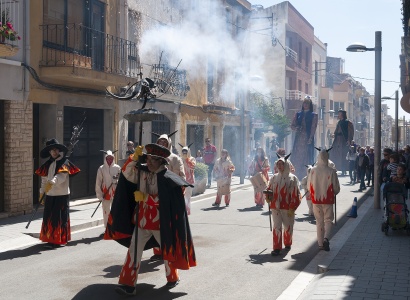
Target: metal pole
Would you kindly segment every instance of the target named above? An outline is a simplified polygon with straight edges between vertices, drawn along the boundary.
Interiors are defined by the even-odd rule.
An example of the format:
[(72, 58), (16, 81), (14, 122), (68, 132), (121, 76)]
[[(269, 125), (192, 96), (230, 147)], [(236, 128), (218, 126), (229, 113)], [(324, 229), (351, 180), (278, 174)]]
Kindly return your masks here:
[(246, 150), (245, 152), (246, 144), (246, 138), (245, 129), (246, 131), (245, 124), (245, 101), (248, 94), (246, 92), (242, 94), (241, 109), (241, 136), (240, 157), (240, 162), (241, 160), (240, 167), (240, 184), (244, 184), (245, 172), (245, 156)]
[(324, 149), (325, 147), (325, 118), (324, 111), (325, 107), (322, 106), (321, 109), (321, 110), (322, 128), (323, 126), (322, 130), (321, 143), (321, 145)]
[(398, 90), (396, 90), (395, 95), (395, 109), (396, 129), (395, 127), (396, 134), (396, 138), (395, 145), (396, 151), (397, 153), (399, 149), (398, 145), (399, 135), (399, 122), (398, 111), (398, 107), (399, 103), (398, 102)]
[(375, 146), (374, 153), (375, 151), (374, 162), (374, 208), (380, 209), (380, 192), (379, 167), (381, 159), (381, 73), (382, 35), (381, 31), (376, 31), (375, 34), (375, 124), (374, 126), (376, 134), (375, 135)]

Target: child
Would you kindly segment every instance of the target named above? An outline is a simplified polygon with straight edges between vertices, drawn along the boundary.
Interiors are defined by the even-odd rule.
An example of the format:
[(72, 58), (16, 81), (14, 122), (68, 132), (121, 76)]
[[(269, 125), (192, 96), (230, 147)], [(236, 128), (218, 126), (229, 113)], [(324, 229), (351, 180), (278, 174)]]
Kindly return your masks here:
[(231, 193), (230, 189), (232, 173), (234, 172), (235, 168), (230, 158), (228, 150), (224, 149), (221, 152), (221, 157), (217, 159), (214, 166), (213, 171), (217, 180), (217, 193), (215, 202), (211, 205), (214, 206), (219, 207), (223, 196), (224, 196), (225, 205), (228, 207), (230, 203)]
[(310, 165), (307, 166), (307, 176), (304, 177), (301, 182), (301, 186), (304, 190), (306, 194), (306, 199), (309, 211), (308, 213), (310, 217), (314, 216), (313, 209), (313, 205), (311, 200), (311, 195), (307, 187), (307, 179), (310, 173), (312, 166)]
[(394, 153), (390, 155), (389, 159), (390, 163), (388, 164), (387, 169), (390, 173), (390, 181), (393, 177), (397, 176), (397, 170), (399, 162), (399, 155), (396, 153)]
[(390, 181), (393, 182), (395, 182), (403, 184), (408, 188), (409, 186), (408, 180), (406, 176), (406, 167), (404, 163), (400, 163), (397, 167), (397, 175), (392, 177), (391, 177)]

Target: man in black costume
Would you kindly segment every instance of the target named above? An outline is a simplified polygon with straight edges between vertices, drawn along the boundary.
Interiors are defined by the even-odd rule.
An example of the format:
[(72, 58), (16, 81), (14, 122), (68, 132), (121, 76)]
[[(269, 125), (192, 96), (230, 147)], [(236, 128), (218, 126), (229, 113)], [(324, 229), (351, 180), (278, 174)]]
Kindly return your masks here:
[[(120, 243), (129, 247), (124, 265), (121, 270), (117, 292), (124, 295), (136, 295), (135, 287), (137, 280), (143, 250), (160, 245), (165, 267), (167, 280), (166, 287), (171, 288), (179, 283), (178, 269), (186, 270), (196, 265), (195, 253), (186, 210), (182, 186), (191, 186), (183, 179), (166, 168), (166, 157), (170, 156), (170, 151), (166, 148), (157, 144), (149, 144), (145, 146), (146, 154), (142, 152), (143, 146), (137, 147), (135, 153), (129, 157), (128, 161), (124, 164), (117, 189), (115, 194), (105, 238), (117, 239)], [(146, 164), (139, 164), (140, 157), (145, 157)]]

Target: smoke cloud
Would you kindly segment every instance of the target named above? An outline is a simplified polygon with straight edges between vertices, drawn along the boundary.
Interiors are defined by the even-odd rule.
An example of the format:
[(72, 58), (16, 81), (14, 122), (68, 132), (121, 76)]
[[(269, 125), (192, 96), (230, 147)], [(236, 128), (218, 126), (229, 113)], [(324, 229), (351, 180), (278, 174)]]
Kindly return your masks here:
[[(142, 12), (142, 19), (150, 19), (150, 28), (144, 29), (140, 41), (140, 54), (142, 62), (158, 63), (159, 53), (163, 52), (168, 63), (172, 66), (176, 66), (182, 58), (179, 68), (187, 70), (190, 78), (197, 76), (206, 77), (207, 62), (213, 63), (218, 71), (223, 70), (224, 74), (218, 96), (225, 101), (234, 100), (233, 90), (244, 92), (250, 91), (250, 85), (262, 93), (269, 93), (270, 89), (264, 80), (265, 76), (262, 66), (264, 62), (262, 55), (267, 47), (272, 47), (270, 43), (270, 37), (253, 39), (253, 33), (248, 29), (251, 14), (247, 14), (244, 18), (236, 18), (233, 8), (222, 6), (221, 1), (215, 0), (203, 1), (181, 1), (177, 4), (173, 1), (174, 5), (180, 5), (179, 11), (171, 13), (171, 6), (155, 4), (150, 1), (133, 0), (129, 2), (129, 8)], [(152, 61), (153, 53), (157, 56), (156, 61)], [(253, 74), (249, 74), (249, 67), (252, 66)], [(167, 22), (171, 14), (174, 21)], [(250, 43), (253, 49), (258, 49), (258, 51), (251, 51)]]

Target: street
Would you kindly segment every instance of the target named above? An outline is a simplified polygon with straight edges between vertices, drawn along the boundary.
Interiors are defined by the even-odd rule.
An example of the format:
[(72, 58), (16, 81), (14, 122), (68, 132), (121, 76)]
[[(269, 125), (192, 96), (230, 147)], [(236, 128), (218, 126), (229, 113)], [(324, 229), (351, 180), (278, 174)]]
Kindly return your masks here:
[[(152, 251), (145, 251), (137, 287), (137, 299), (173, 299), (182, 297), (189, 299), (276, 299), (318, 252), (314, 219), (307, 216), (307, 206), (304, 198), (296, 213), (292, 250), (283, 252), (279, 257), (271, 257), (272, 240), (266, 204), (263, 210), (254, 206), (252, 187), (232, 192), (231, 206), (211, 207), (215, 197), (195, 201), (192, 205), (192, 212), (189, 218), (197, 257), (197, 266), (187, 271), (180, 271), (181, 283), (171, 291), (164, 288), (166, 281), (162, 262), (149, 262)], [(71, 240), (66, 247), (53, 250), (46, 250), (40, 245), (0, 253), (0, 267), (2, 271), (0, 299), (123, 299), (114, 291), (127, 249), (113, 241), (104, 241), (100, 236), (104, 228), (100, 226), (74, 233)], [(354, 196), (359, 198), (365, 193), (351, 193), (359, 187), (347, 185), (348, 177), (340, 177), (341, 191), (338, 197), (337, 213), (338, 217), (334, 232), (348, 219), (345, 215), (350, 210)], [(330, 246), (332, 252), (332, 240)]]

